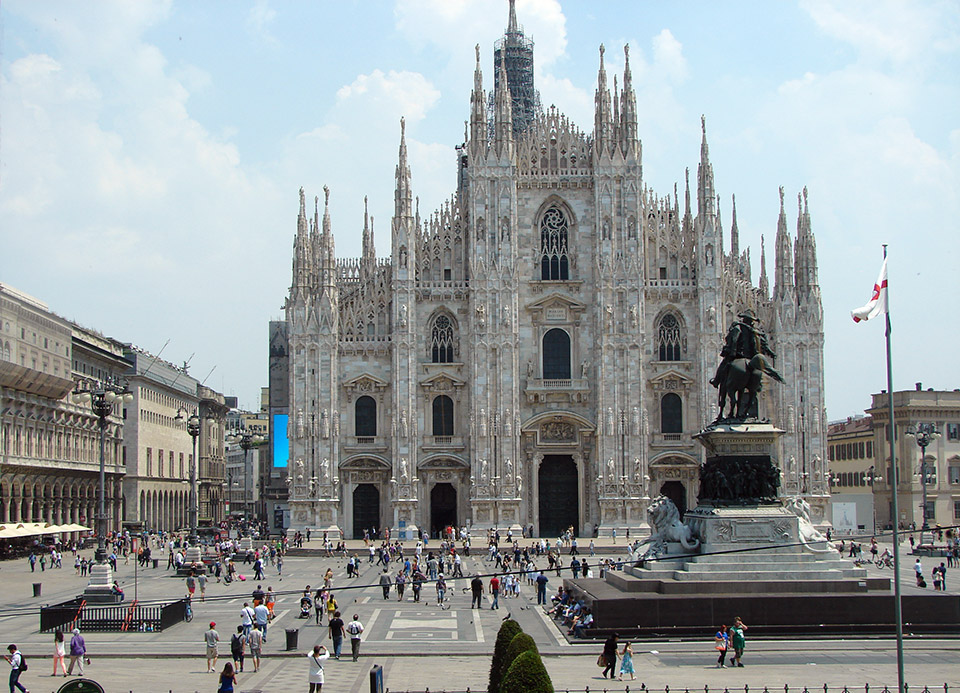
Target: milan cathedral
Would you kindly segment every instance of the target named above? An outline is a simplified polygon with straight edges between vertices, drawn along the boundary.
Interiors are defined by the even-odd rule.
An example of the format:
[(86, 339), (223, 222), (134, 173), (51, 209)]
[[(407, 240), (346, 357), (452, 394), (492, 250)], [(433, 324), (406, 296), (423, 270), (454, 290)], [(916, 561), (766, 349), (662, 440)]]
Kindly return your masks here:
[(495, 46), (493, 93), (485, 93), (478, 46), (466, 141), (458, 147), (456, 191), (440, 209), (422, 218), (416, 205), (402, 121), (389, 258), (376, 257), (372, 221), (364, 214), (361, 258), (337, 259), (327, 190), (309, 218), (302, 189), (294, 249), (292, 281), (285, 307), (289, 352), (290, 529), (338, 530), (353, 538), (370, 529), (408, 537), (453, 525), (554, 536), (571, 527), (579, 534), (647, 535), (646, 507), (660, 494), (671, 498), (682, 512), (696, 504), (703, 451), (692, 436), (717, 416), (717, 392), (710, 384), (727, 329), (742, 310), (753, 310), (766, 330), (785, 384), (766, 388), (760, 395), (758, 414), (781, 428), (781, 493), (804, 496), (821, 524), (829, 491), (826, 471), (822, 308), (806, 189), (799, 196), (795, 230), (790, 230), (781, 187), (772, 286), (762, 246), (759, 282), (752, 282), (750, 251), (739, 246), (735, 199), (726, 244), (704, 125), (695, 180), (687, 171), (684, 193), (657, 194), (644, 183), (636, 103), (627, 48), (623, 75), (609, 84), (601, 45), (592, 134), (583, 132), (554, 107), (542, 109), (534, 87), (533, 44), (519, 27), (511, 0), (508, 29)]

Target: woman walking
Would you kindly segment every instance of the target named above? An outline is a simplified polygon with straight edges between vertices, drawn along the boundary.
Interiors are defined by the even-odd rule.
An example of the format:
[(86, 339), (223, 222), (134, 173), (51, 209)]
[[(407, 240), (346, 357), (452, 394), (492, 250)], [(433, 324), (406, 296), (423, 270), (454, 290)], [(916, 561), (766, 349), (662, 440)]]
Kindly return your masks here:
[(53, 672), (51, 676), (57, 676), (58, 663), (63, 675), (66, 678), (67, 672), (65, 662), (66, 648), (63, 631), (60, 629), (56, 629), (55, 634), (53, 661)]
[(324, 678), (323, 661), (329, 658), (329, 654), (324, 646), (320, 645), (315, 645), (312, 652), (306, 656), (310, 661), (310, 666), (308, 679), (310, 693), (321, 693)]
[(717, 662), (717, 668), (725, 668), (725, 660), (729, 644), (729, 636), (726, 625), (724, 623), (717, 632), (715, 636), (715, 649), (720, 653)]
[(622, 682), (624, 673), (629, 673), (631, 680), (635, 680), (635, 675), (633, 661), (632, 662), (633, 651), (630, 643), (625, 641), (621, 654), (622, 658), (618, 678)]
[(219, 678), (219, 686), (216, 693), (234, 693), (234, 688), (238, 683), (233, 664), (230, 662), (226, 662)]

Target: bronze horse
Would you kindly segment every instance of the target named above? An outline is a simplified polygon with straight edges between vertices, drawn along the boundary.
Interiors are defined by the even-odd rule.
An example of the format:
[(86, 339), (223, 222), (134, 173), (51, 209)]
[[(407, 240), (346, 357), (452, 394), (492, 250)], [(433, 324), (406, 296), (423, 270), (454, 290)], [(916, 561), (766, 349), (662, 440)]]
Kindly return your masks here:
[(782, 377), (767, 362), (763, 355), (757, 354), (749, 360), (745, 358), (737, 358), (730, 361), (724, 381), (720, 383), (718, 399), (719, 403), (718, 421), (724, 418), (724, 411), (728, 398), (730, 402), (730, 412), (727, 418), (745, 420), (757, 400), (757, 396), (762, 387), (762, 373), (766, 373), (779, 382), (783, 382)]

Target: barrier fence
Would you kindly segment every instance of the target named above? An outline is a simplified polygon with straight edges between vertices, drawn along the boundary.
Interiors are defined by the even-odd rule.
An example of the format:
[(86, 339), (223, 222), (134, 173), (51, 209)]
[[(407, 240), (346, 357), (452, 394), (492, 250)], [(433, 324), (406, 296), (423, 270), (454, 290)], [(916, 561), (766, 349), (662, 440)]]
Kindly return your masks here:
[[(830, 686), (826, 684), (819, 686), (752, 686), (734, 687), (730, 686), (718, 687), (677, 687), (649, 688), (639, 681), (633, 688), (628, 682), (625, 688), (608, 689), (604, 687), (566, 688), (555, 688), (555, 693), (606, 693), (608, 690), (629, 693), (686, 693), (756, 693), (872, 693), (897, 693), (897, 686), (879, 686), (867, 684), (860, 686)], [(388, 687), (385, 693), (481, 693), (486, 690), (482, 688), (472, 691), (470, 687), (464, 689), (392, 689)], [(904, 693), (912, 689), (916, 693), (950, 693), (950, 685), (945, 684), (931, 686), (927, 685), (911, 687), (904, 683)]]
[(137, 602), (109, 604), (88, 603), (80, 597), (66, 602), (42, 607), (40, 611), (40, 632), (47, 633), (59, 629), (68, 631), (76, 627), (86, 632), (160, 632), (186, 619), (187, 599), (182, 599), (170, 603), (155, 605), (144, 605)]

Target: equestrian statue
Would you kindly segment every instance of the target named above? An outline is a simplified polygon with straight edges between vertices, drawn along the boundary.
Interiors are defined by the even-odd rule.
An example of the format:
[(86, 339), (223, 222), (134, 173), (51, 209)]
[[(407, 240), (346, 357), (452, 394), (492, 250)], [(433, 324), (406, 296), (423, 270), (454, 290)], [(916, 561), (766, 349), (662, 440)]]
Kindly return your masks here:
[(747, 309), (738, 315), (738, 319), (727, 332), (725, 343), (720, 353), (722, 360), (710, 384), (719, 389), (717, 421), (723, 420), (726, 403), (731, 402), (727, 419), (743, 421), (750, 417), (762, 387), (762, 374), (765, 373), (778, 382), (784, 382), (782, 376), (771, 366), (775, 356), (753, 310)]

